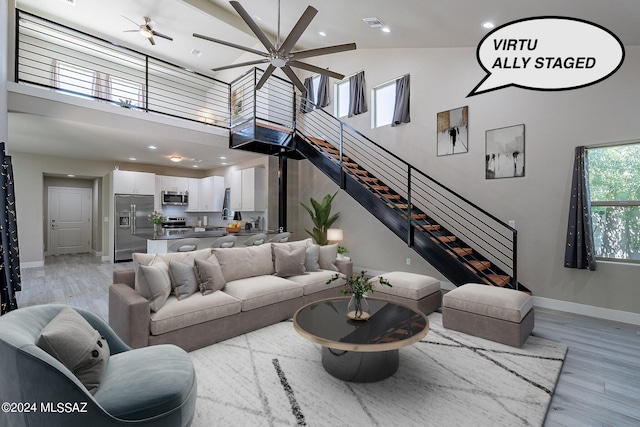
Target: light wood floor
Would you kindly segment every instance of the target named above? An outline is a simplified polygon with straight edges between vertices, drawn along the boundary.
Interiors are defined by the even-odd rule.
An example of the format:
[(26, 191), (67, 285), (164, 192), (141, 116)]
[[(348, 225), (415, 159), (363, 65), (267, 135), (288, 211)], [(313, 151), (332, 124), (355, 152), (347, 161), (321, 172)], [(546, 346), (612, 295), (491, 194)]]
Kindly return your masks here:
[[(640, 426), (640, 326), (619, 323), (557, 311), (537, 308), (533, 334), (566, 344), (570, 348), (544, 424), (549, 427), (566, 426)], [(108, 287), (112, 280), (113, 269), (131, 268), (131, 262), (114, 264), (99, 261), (95, 256), (88, 254), (47, 257), (44, 267), (22, 270), (23, 290), (17, 294), (19, 307), (51, 303), (61, 303), (87, 308), (108, 320)]]

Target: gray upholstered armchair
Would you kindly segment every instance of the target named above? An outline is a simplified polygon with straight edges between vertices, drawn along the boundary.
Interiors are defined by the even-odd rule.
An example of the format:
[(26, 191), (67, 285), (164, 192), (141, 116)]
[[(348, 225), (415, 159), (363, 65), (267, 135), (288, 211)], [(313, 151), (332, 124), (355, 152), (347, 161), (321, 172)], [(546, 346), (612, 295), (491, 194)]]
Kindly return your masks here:
[(41, 330), (65, 307), (61, 305), (42, 305), (18, 309), (0, 317), (0, 402), (22, 404), (29, 403), (31, 412), (25, 412), (22, 407), (15, 406), (16, 412), (0, 410), (0, 424), (18, 427), (53, 426), (77, 427), (92, 426), (188, 426), (193, 419), (197, 394), (196, 375), (189, 355), (175, 345), (161, 345), (132, 350), (121, 341), (104, 320), (89, 311), (75, 308), (107, 341), (111, 355), (102, 376), (101, 384), (93, 396), (68, 368), (35, 344)]

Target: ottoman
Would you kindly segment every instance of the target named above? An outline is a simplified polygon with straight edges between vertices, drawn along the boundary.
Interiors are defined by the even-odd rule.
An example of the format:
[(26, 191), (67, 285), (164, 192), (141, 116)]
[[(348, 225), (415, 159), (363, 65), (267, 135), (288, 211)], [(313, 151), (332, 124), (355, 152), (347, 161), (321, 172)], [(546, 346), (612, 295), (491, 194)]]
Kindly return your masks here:
[[(412, 273), (395, 271), (376, 276), (372, 279), (374, 292), (373, 297), (377, 297), (402, 304), (419, 311), (427, 315), (439, 309), (442, 303), (442, 294), (440, 290), (440, 284), (439, 280), (429, 276)], [(392, 287), (380, 285), (378, 277), (382, 277), (390, 282)]]
[(443, 299), (442, 316), (443, 327), (501, 343), (515, 347), (522, 347), (534, 326), (533, 298), (529, 295), (520, 291), (480, 284), (470, 283), (459, 287), (445, 294)]

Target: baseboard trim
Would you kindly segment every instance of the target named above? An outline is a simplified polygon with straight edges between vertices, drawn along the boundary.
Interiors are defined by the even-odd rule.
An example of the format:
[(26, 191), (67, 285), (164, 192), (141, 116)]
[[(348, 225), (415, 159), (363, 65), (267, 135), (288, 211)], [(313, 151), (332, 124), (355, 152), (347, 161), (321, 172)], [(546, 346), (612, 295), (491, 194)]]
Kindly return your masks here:
[(44, 261), (34, 261), (32, 262), (21, 262), (20, 264), (20, 268), (23, 269), (34, 268), (43, 267), (44, 265)]
[(533, 299), (534, 306), (538, 307), (545, 308), (582, 315), (608, 320), (636, 325), (640, 325), (640, 313), (635, 313), (576, 303), (547, 298), (534, 296)]

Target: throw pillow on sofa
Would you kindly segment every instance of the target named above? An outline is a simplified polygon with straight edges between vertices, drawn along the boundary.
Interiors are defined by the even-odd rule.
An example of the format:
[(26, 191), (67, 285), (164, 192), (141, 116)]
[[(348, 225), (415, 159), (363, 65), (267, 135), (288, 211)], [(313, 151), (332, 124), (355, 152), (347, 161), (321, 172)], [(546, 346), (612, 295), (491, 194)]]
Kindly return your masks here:
[(198, 281), (194, 267), (194, 259), (188, 256), (183, 262), (173, 261), (169, 261), (169, 268), (172, 290), (177, 299), (181, 300), (191, 295), (197, 291), (199, 287)]
[(69, 307), (64, 307), (42, 330), (37, 338), (36, 345), (58, 360), (73, 373), (91, 394), (95, 394), (100, 384), (103, 372), (108, 362), (110, 355), (110, 350), (107, 341), (100, 336), (99, 332), (92, 327), (77, 311)]
[(136, 289), (140, 295), (146, 298), (150, 303), (150, 307), (152, 311), (157, 312), (164, 304), (170, 295), (171, 291), (171, 282), (169, 274), (169, 270), (167, 264), (159, 258), (155, 258), (153, 262), (149, 265), (139, 265), (136, 277)]
[(227, 285), (219, 263), (215, 255), (212, 255), (209, 259), (205, 260), (195, 259), (195, 269), (199, 284), (199, 288), (203, 295), (205, 295), (222, 289)]
[(313, 239), (308, 238), (303, 240), (279, 244), (272, 244), (281, 247), (288, 247), (292, 250), (302, 247), (306, 247), (305, 258), (305, 270), (309, 272), (319, 271), (320, 267), (318, 262), (319, 258), (319, 252), (320, 246), (313, 243)]
[(275, 275), (281, 277), (287, 277), (305, 274), (305, 259), (306, 247), (302, 247), (289, 251), (288, 248), (273, 246), (273, 251)]
[(214, 248), (213, 253), (216, 257), (219, 263), (226, 282), (230, 282), (234, 280), (264, 275), (271, 275), (275, 272), (272, 257), (271, 245), (266, 244), (257, 246), (225, 248)]
[(339, 271), (335, 263), (337, 256), (337, 243), (332, 245), (320, 246), (319, 249), (319, 264), (322, 269), (335, 271)]

